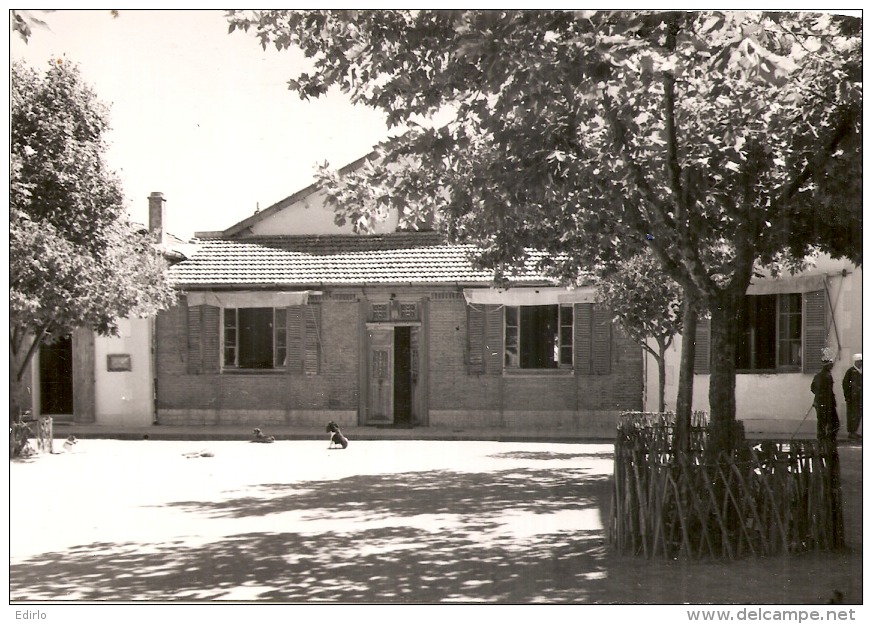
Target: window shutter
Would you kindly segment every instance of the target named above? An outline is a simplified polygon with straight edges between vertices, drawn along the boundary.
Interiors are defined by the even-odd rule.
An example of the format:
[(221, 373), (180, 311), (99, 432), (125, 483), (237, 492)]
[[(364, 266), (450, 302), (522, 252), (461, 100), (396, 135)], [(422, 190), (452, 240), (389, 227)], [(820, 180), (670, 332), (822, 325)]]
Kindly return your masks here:
[(593, 321), (592, 335), (591, 339), (593, 352), (593, 372), (598, 375), (610, 374), (611, 370), (611, 315), (607, 309), (597, 306), (593, 308)]
[(307, 305), (303, 307), (305, 331), (305, 350), (303, 366), (305, 373), (311, 375), (318, 374), (320, 370), (321, 334), (321, 310), (320, 305)]
[(809, 291), (804, 294), (803, 314), (804, 334), (804, 342), (802, 363), (803, 373), (815, 373), (820, 367), (821, 350), (827, 345), (826, 309), (827, 305), (825, 290)]
[(287, 363), (286, 365), (288, 372), (296, 374), (302, 373), (303, 351), (304, 340), (303, 305), (294, 305), (287, 308)]
[(218, 373), (220, 369), (220, 308), (215, 306), (203, 305), (202, 327), (203, 349), (203, 373)]
[(485, 372), (483, 352), (484, 354), (485, 322), (485, 316), (484, 307), (478, 307), (471, 305), (467, 305), (467, 362), (469, 369), (469, 374), (481, 374)]
[(485, 362), (485, 370), (487, 374), (501, 374), (502, 370), (504, 357), (503, 348), (504, 333), (503, 322), (503, 306), (491, 305), (485, 306), (485, 322), (486, 324), (484, 352)]
[(575, 369), (578, 374), (583, 374), (587, 375), (593, 373), (593, 304), (589, 303), (575, 304), (574, 314), (575, 318), (574, 338), (575, 342)]
[(710, 371), (710, 318), (699, 318), (697, 322), (695, 341), (694, 364), (694, 374), (708, 374)]
[(202, 312), (202, 305), (198, 306), (189, 306), (187, 309), (187, 370), (188, 374), (202, 374), (202, 326), (201, 322)]
[(187, 370), (189, 374), (217, 373), (220, 367), (219, 346), (219, 327), (220, 311), (218, 307), (205, 305), (187, 307), (187, 323), (188, 335), (187, 339), (188, 355)]
[(287, 307), (287, 371), (292, 374), (318, 374), (320, 370), (321, 340), (321, 312), (320, 305), (309, 305), (295, 305)]

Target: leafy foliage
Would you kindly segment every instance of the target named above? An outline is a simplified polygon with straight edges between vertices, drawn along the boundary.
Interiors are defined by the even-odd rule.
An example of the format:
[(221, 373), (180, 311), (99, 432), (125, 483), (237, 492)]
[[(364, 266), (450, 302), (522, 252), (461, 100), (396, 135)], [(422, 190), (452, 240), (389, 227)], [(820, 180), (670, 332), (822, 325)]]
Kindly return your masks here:
[(656, 356), (660, 356), (647, 345), (651, 338), (665, 349), (670, 345), (674, 336), (681, 333), (682, 323), (681, 311), (682, 293), (680, 286), (662, 273), (659, 265), (649, 252), (645, 251), (633, 257), (611, 270), (602, 272), (596, 278), (598, 299), (612, 311), (615, 319), (633, 339)]
[[(37, 17), (37, 13), (41, 13), (43, 17), (56, 11), (49, 9), (36, 11), (32, 10), (12, 9), (10, 12), (10, 29), (15, 33), (26, 43), (30, 41), (34, 28), (49, 29), (49, 25), (47, 21), (41, 17)], [(117, 10), (109, 10), (110, 17), (118, 18), (121, 13)]]
[(117, 320), (132, 315), (149, 315), (173, 302), (173, 292), (165, 279), (166, 264), (150, 236), (127, 222), (119, 180), (106, 167), (104, 134), (108, 128), (108, 112), (82, 80), (77, 67), (65, 62), (54, 62), (44, 75), (18, 62), (12, 65), (11, 96), (11, 159), (9, 253), (10, 273), (10, 332), (12, 353), (23, 371), (33, 350), (22, 360), (19, 351), (27, 336), (36, 337), (35, 346), (42, 340), (55, 340), (80, 327), (89, 327), (103, 335), (117, 334)]
[[(860, 19), (818, 13), (500, 10), (342, 11), (234, 11), (227, 14), (231, 30), (253, 31), (263, 47), (301, 48), (315, 68), (291, 79), (288, 86), (303, 98), (317, 98), (335, 86), (356, 102), (385, 111), (389, 124), (406, 132), (376, 148), (375, 165), (341, 176), (321, 176), (339, 214), (365, 229), (371, 216), (396, 208), (408, 224), (422, 221), (435, 209), (436, 223), (453, 240), (478, 244), (483, 263), (496, 269), (524, 262), (525, 248), (549, 253), (543, 267), (570, 281), (588, 266), (619, 262), (648, 247), (666, 274), (712, 314), (711, 423), (720, 427), (735, 419), (735, 316), (754, 271), (775, 261), (790, 268), (817, 249), (861, 264), (862, 52)], [(447, 123), (431, 123), (445, 115)]]
[[(27, 10), (10, 10), (10, 26), (13, 32), (19, 35), (25, 42), (29, 42), (34, 27), (47, 28), (46, 21), (35, 15), (33, 11)], [(41, 13), (45, 14), (53, 12), (53, 10), (42, 10)]]
[[(445, 228), (457, 238), (482, 243), (495, 261), (518, 262), (524, 247), (573, 253), (576, 258), (619, 256), (648, 244), (675, 280), (708, 295), (727, 283), (739, 261), (743, 282), (755, 260), (765, 263), (784, 250), (803, 258), (814, 246), (859, 262), (860, 53), (859, 20), (818, 14), (517, 11), (270, 11), (230, 13), (230, 29), (253, 29), (263, 46), (300, 47), (312, 60), (315, 73), (296, 76), (288, 85), (304, 98), (318, 97), (335, 85), (354, 101), (386, 111), (390, 125), (407, 125), (407, 134), (380, 147), (381, 166), (345, 178), (362, 190), (360, 203), (338, 205), (340, 211), (393, 205), (410, 219), (420, 220), (422, 208), (414, 200), (425, 194), (442, 209)], [(454, 119), (442, 127), (425, 127), (417, 122), (447, 111)]]
[(598, 300), (611, 310), (615, 320), (633, 340), (653, 356), (658, 366), (659, 381), (658, 386), (658, 411), (665, 411), (665, 353), (676, 335), (681, 333), (683, 328), (682, 303), (682, 288), (664, 273), (648, 249), (644, 250), (635, 256), (610, 268), (601, 267), (595, 276)]

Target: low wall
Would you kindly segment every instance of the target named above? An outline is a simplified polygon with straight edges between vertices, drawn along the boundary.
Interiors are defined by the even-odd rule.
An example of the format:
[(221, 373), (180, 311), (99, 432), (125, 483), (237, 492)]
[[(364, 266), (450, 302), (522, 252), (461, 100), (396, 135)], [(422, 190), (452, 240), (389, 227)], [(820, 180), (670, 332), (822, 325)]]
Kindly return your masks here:
[[(525, 410), (501, 411), (477, 410), (430, 410), (429, 415), (429, 425), (415, 427), (421, 430), (466, 431), (541, 432), (552, 436), (556, 433), (564, 432), (575, 437), (582, 436), (605, 439), (614, 439), (620, 413), (615, 411), (546, 411), (540, 412)], [(342, 428), (359, 427), (357, 411), (352, 410), (254, 410), (160, 409), (158, 415), (160, 425), (195, 426), (249, 426), (254, 427), (277, 426), (322, 427), (332, 419)]]
[(271, 426), (325, 426), (328, 421), (333, 420), (341, 427), (352, 427), (357, 425), (357, 412), (349, 410), (319, 410), (315, 411), (299, 410), (284, 411), (274, 410), (231, 410), (163, 409), (158, 412), (159, 423), (163, 425), (208, 426), (249, 426), (254, 427)]
[(526, 410), (497, 411), (491, 410), (472, 411), (468, 410), (431, 410), (429, 414), (430, 427), (436, 429), (440, 428), (470, 430), (488, 429), (565, 431), (569, 433), (612, 438), (614, 437), (620, 414), (615, 411), (553, 411), (541, 412)]

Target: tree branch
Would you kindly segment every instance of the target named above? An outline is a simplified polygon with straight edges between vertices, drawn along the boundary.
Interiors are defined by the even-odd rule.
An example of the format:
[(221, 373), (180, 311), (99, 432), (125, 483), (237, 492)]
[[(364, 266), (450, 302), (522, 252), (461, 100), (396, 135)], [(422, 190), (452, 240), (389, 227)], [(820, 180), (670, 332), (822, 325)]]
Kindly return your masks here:
[[(675, 121), (675, 90), (674, 75), (666, 70), (663, 74), (664, 98), (664, 118), (667, 147), (667, 167), (669, 174), (670, 185), (676, 204), (677, 216), (684, 214), (686, 208), (683, 204), (685, 196), (682, 190), (681, 170), (678, 160), (678, 142)], [(667, 21), (666, 47), (671, 54), (675, 50), (678, 26), (674, 16)], [(684, 219), (678, 217), (677, 222), (681, 223)]]
[(13, 356), (17, 356), (21, 347), (22, 342), (26, 332), (22, 331), (20, 327), (15, 326), (10, 329), (10, 349)]
[[(627, 131), (612, 104), (612, 100), (607, 94), (603, 94), (603, 99), (608, 118), (612, 125), (617, 146), (624, 156), (635, 182), (651, 210), (646, 210), (650, 221), (657, 227), (651, 229), (662, 232), (672, 231), (676, 237), (682, 238), (673, 220), (668, 217), (668, 207), (659, 200), (630, 152), (626, 141)], [(717, 288), (709, 277), (698, 255), (697, 250), (688, 237), (683, 238), (683, 244), (679, 246), (686, 264), (677, 263), (658, 241), (658, 236), (653, 235), (653, 239), (646, 236), (646, 240), (652, 250), (663, 265), (668, 274), (685, 288), (692, 288), (699, 293), (711, 292)], [(640, 233), (645, 233), (646, 221), (629, 209), (626, 213), (629, 219)]]
[(25, 357), (19, 366), (16, 376), (16, 380), (20, 383), (28, 366), (34, 355), (42, 343), (46, 333), (48, 332), (48, 326), (43, 326), (37, 331)]
[(848, 136), (850, 128), (854, 124), (856, 112), (851, 109), (845, 111), (843, 107), (838, 113), (840, 118), (830, 139), (814, 158), (806, 161), (805, 165), (794, 180), (782, 189), (777, 199), (773, 202), (774, 206), (783, 205), (789, 201), (809, 179), (813, 174), (837, 149), (840, 143)]
[[(639, 332), (632, 328), (629, 324), (619, 320), (620, 324), (631, 338), (634, 341), (638, 344), (645, 350), (652, 354), (655, 358), (659, 357), (658, 353), (647, 344), (647, 339)], [(658, 337), (655, 337), (659, 344), (662, 340)]]

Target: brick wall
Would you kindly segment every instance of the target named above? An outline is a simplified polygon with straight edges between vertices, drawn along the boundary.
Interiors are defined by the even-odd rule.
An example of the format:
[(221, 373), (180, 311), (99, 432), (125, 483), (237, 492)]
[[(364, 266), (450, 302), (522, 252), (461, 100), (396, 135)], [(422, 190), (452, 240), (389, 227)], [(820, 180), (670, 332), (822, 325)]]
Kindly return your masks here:
[(335, 301), (327, 299), (321, 303), (321, 370), (317, 375), (291, 374), (284, 371), (253, 372), (227, 372), (220, 374), (189, 374), (187, 370), (187, 309), (181, 306), (160, 313), (157, 322), (158, 419), (164, 424), (296, 424), (321, 424), (331, 419), (346, 425), (355, 425), (358, 406), (358, 303), (354, 301)]
[[(430, 297), (425, 331), (429, 355), (428, 383), (429, 426), (538, 428), (543, 427), (568, 427), (609, 431), (620, 411), (642, 409), (642, 350), (615, 327), (613, 333), (610, 374), (521, 374), (469, 375), (467, 364), (467, 320), (465, 300), (459, 295)], [(181, 306), (161, 313), (157, 321), (158, 418), (163, 424), (319, 424), (332, 419), (346, 426), (358, 424), (361, 342), (361, 305), (358, 301), (335, 299), (326, 294), (321, 303), (321, 367), (318, 375), (297, 375), (284, 372), (204, 374), (187, 374), (187, 310)]]
[(429, 317), (430, 359), (430, 426), (463, 427), (502, 427), (519, 428), (562, 427), (590, 430), (592, 434), (612, 431), (620, 411), (642, 409), (642, 350), (618, 328), (614, 327), (611, 352), (611, 373), (606, 375), (586, 374), (530, 374), (507, 372), (501, 375), (468, 375), (466, 363), (466, 303), (461, 299), (431, 300)]

